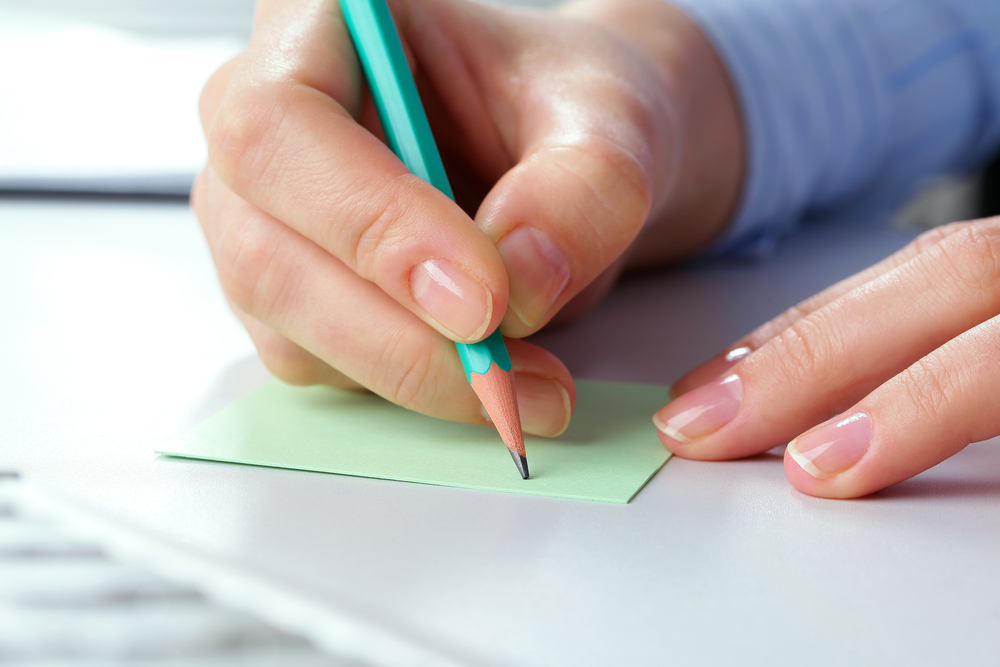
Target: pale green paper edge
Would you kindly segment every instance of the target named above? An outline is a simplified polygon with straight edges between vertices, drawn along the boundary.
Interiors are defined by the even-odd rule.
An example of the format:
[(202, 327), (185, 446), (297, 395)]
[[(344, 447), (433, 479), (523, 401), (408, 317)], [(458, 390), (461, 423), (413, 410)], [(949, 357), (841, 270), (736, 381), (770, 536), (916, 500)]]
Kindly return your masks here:
[(453, 483), (384, 475), (373, 475), (339, 472), (303, 466), (286, 466), (274, 464), (246, 462), (230, 459), (179, 454), (156, 450), (153, 453), (172, 459), (178, 459), (284, 470), (298, 471), (364, 479), (370, 479), (481, 491), (564, 499), (615, 504), (628, 504), (662, 468), (673, 457), (669, 452), (663, 462), (642, 481), (630, 496), (624, 499), (614, 498), (601, 498), (593, 496), (537, 491), (526, 489), (522, 491), (490, 486)]
[[(198, 432), (216, 420), (226, 419), (226, 412), (241, 401), (248, 400), (256, 393), (262, 391), (294, 392), (303, 390), (282, 385), (275, 379), (223, 409), (200, 426), (174, 440), (175, 447), (166, 446), (154, 453), (170, 458), (207, 461), (250, 466), (303, 471), (357, 477), (424, 484), (439, 486), (540, 496), (622, 504), (629, 503), (672, 456), (657, 441), (655, 445), (657, 457), (662, 456), (662, 460), (648, 468), (648, 474), (641, 478), (637, 476), (627, 482), (631, 492), (626, 495), (610, 491), (583, 493), (576, 493), (564, 490), (555, 491), (532, 488), (531, 480), (508, 487), (414, 477), (396, 474), (342, 471), (299, 464), (274, 463), (269, 461), (251, 460), (180, 451), (184, 446), (180, 443), (194, 440)], [(642, 414), (644, 423), (651, 416), (652, 412), (668, 400), (668, 388), (660, 385), (602, 382), (581, 380), (576, 383), (582, 400), (591, 392), (623, 391), (646, 405), (636, 412)], [(605, 481), (584, 480), (579, 484), (584, 487), (588, 481), (594, 482), (599, 486), (615, 486)], [(529, 453), (532, 441), (541, 446), (550, 441), (529, 439)], [(405, 413), (413, 416), (415, 420), (430, 419), (411, 413)], [(386, 402), (386, 408), (393, 410), (403, 410)], [(494, 451), (507, 453), (498, 440), (499, 447)], [(655, 432), (650, 424), (648, 431), (655, 440)], [(502, 465), (514, 467), (506, 459)], [(438, 427), (448, 422), (434, 422)], [(594, 418), (599, 415), (591, 414), (584, 418)], [(566, 435), (573, 434), (573, 425)], [(585, 406), (593, 410), (595, 406)]]

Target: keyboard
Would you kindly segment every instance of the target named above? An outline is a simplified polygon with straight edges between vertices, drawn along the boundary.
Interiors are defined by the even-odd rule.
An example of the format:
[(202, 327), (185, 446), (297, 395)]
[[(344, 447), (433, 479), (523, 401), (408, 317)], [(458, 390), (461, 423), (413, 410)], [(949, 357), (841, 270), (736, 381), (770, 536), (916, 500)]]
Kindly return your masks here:
[(117, 555), (102, 535), (38, 499), (14, 473), (0, 472), (0, 664), (38, 667), (203, 666), (360, 667), (373, 664), (332, 654), (301, 634), (278, 627), (250, 611), (222, 604), (196, 584), (161, 573), (147, 563)]

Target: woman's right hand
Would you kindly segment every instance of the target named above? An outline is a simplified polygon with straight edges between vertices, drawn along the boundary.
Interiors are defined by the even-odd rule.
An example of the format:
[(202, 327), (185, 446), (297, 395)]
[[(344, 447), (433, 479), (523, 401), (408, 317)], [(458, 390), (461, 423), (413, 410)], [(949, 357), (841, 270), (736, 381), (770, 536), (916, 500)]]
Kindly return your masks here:
[(271, 371), (285, 382), (368, 389), (410, 409), (449, 420), (486, 424), (479, 401), (465, 380), (453, 341), (476, 342), (499, 326), (508, 338), (524, 432), (543, 436), (558, 435), (568, 424), (575, 397), (571, 375), (554, 355), (518, 339), (539, 329), (576, 297), (576, 304), (593, 302), (609, 289), (627, 261), (645, 265), (678, 259), (707, 245), (721, 230), (736, 203), (742, 179), (742, 127), (727, 76), (708, 42), (686, 17), (663, 0), (605, 0), (571, 3), (554, 12), (501, 9), (454, 0), (397, 0), (391, 6), (459, 204), (411, 174), (386, 147), (340, 12), (333, 0), (261, 0), (249, 49), (216, 72), (202, 93), (201, 112), (211, 156), (192, 193), (192, 205), (202, 225), (227, 298)]

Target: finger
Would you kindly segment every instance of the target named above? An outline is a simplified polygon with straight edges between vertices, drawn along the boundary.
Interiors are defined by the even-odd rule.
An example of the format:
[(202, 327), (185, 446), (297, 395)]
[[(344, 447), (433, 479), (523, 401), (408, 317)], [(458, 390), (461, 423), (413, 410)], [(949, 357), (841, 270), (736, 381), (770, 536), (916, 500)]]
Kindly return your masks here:
[(950, 341), (887, 382), (835, 420), (809, 431), (790, 443), (785, 456), (785, 472), (795, 487), (810, 495), (835, 498), (852, 498), (866, 495), (916, 475), (960, 451), (969, 444), (1000, 435), (1000, 377), (995, 362), (997, 344), (1000, 339), (1000, 320), (993, 318)]
[[(243, 311), (227, 298), (230, 308), (247, 331), (263, 363), (279, 379), (293, 385), (323, 384), (347, 390), (360, 390), (361, 386), (287, 338), (279, 334)], [(210, 222), (225, 214), (218, 197), (212, 197), (208, 191), (211, 187), (211, 174), (204, 169), (195, 180), (191, 195), (191, 206), (202, 225), (207, 239), (209, 234)]]
[(524, 336), (540, 328), (571, 299), (589, 285), (622, 254), (639, 230), (648, 212), (650, 189), (638, 165), (622, 154), (620, 148), (589, 137), (582, 145), (547, 147), (527, 157), (501, 180), (491, 193), (477, 216), (477, 221), (494, 241), (508, 273), (510, 294), (503, 330), (507, 335)]
[[(351, 116), (351, 108), (359, 105), (358, 67), (338, 11), (321, 2), (265, 3), (253, 39), (241, 61), (209, 130), (209, 164), (230, 190), (304, 236), (450, 339), (465, 342), (477, 341), (497, 327), (507, 306), (507, 279), (503, 264), (492, 243), (449, 198), (421, 179), (412, 175), (388, 148)], [(304, 12), (310, 20), (290, 16), (287, 4)]]
[(754, 351), (797, 322), (846, 294), (878, 278), (904, 264), (948, 237), (974, 223), (958, 222), (936, 228), (922, 234), (904, 248), (878, 263), (828, 288), (791, 308), (734, 343), (717, 356), (691, 371), (671, 386), (673, 396), (680, 396), (720, 376)]
[(1000, 312), (1000, 219), (965, 226), (897, 268), (839, 298), (798, 321), (734, 367), (726, 378), (711, 382), (676, 399), (657, 414), (662, 440), (672, 451), (688, 458), (725, 459), (751, 455), (781, 444), (853, 404), (889, 378), (954, 337)]
[(212, 74), (202, 90), (199, 100), (198, 109), (203, 131), (207, 134), (210, 127), (223, 98), (233, 74), (238, 67), (242, 54), (238, 54), (223, 64)]
[[(404, 407), (436, 417), (484, 425), (480, 402), (466, 380), (455, 346), (382, 292), (307, 239), (230, 192), (209, 170), (202, 176), (197, 207), (224, 290), (237, 310), (287, 339), (357, 383)], [(529, 343), (509, 343), (519, 403), (522, 407), (525, 431), (536, 435), (549, 436), (564, 428), (572, 408), (573, 384), (569, 372), (554, 356)]]
[[(527, 433), (547, 437), (553, 437), (562, 434), (568, 426), (576, 404), (575, 386), (567, 369), (556, 356), (540, 347), (519, 339), (505, 338), (511, 359), (522, 430)], [(483, 408), (481, 413), (488, 418)]]
[[(512, 81), (533, 80), (534, 94), (501, 93), (501, 97), (515, 100), (517, 117), (529, 119), (512, 139), (517, 165), (505, 174), (489, 192), (475, 219), (496, 245), (508, 272), (510, 295), (502, 330), (509, 335), (522, 336), (537, 330), (622, 256), (647, 220), (653, 202), (663, 198), (672, 181), (674, 148), (679, 142), (668, 97), (660, 91), (637, 93), (635, 82), (573, 69), (575, 64), (548, 52), (516, 61), (526, 69), (506, 78)], [(612, 39), (607, 35), (591, 35), (593, 49), (606, 49), (608, 69), (615, 70), (618, 51), (600, 41)], [(539, 38), (540, 49), (559, 49), (566, 45)], [(574, 80), (573, 88), (567, 92), (564, 81)], [(532, 66), (540, 61), (548, 66)]]
[(365, 390), (361, 385), (338, 371), (286, 337), (279, 334), (230, 303), (233, 312), (247, 331), (263, 363), (274, 376), (290, 385), (303, 386), (322, 384), (341, 389), (354, 391)]
[[(234, 194), (210, 170), (206, 173), (202, 207), (211, 208), (212, 216), (200, 216), (224, 292), (238, 310), (298, 344), (360, 384), (401, 405), (444, 418), (459, 420), (478, 420), (478, 402), (455, 382), (449, 388), (446, 382), (434, 383), (428, 381), (436, 375), (448, 376), (449, 359), (447, 342), (399, 307), (370, 282), (364, 280), (308, 240)], [(426, 353), (421, 363), (414, 363), (422, 353)], [(440, 401), (444, 411), (435, 411)], [(440, 395), (426, 395), (437, 390)]]
[[(565, 15), (546, 17), (472, 4), (434, 1), (422, 3), (397, 18), (418, 62), (434, 62), (434, 67), (420, 72), (432, 117), (448, 119), (440, 140), (445, 153), (475, 156), (467, 190), (480, 193), (484, 182), (496, 182), (477, 210), (476, 221), (494, 243), (507, 269), (510, 288), (509, 306), (501, 329), (507, 334), (520, 337), (538, 329), (599, 277), (608, 280), (586, 296), (601, 296), (620, 272), (607, 270), (622, 256), (645, 222), (653, 202), (665, 199), (673, 181), (679, 138), (670, 88), (625, 44), (609, 31)], [(590, 57), (583, 62), (575, 54), (579, 43), (587, 43)], [(453, 34), (441, 35), (441, 25), (461, 25)], [(614, 76), (626, 70), (635, 77)]]
[(579, 292), (549, 320), (551, 324), (557, 326), (574, 321), (595, 308), (614, 287), (625, 267), (628, 257), (623, 255), (610, 266), (583, 290)]

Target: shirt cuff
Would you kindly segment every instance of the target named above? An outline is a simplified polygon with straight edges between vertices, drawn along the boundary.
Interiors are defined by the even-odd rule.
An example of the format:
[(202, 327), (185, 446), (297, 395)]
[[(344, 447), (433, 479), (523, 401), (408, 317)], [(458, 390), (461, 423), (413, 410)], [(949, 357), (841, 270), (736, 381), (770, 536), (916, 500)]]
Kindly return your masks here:
[[(669, 0), (697, 22), (726, 64), (742, 110), (747, 146), (746, 176), (740, 203), (728, 230), (708, 254), (755, 256), (770, 254), (779, 240), (794, 228), (820, 193), (817, 181), (849, 166), (828, 163), (849, 153), (832, 147), (838, 136), (845, 142), (876, 141), (882, 114), (876, 85), (866, 70), (862, 44), (850, 39), (850, 26), (858, 17), (847, 11), (818, 11), (815, 3), (762, 0)], [(844, 57), (845, 40), (861, 58)], [(859, 92), (868, 98), (859, 101)]]

